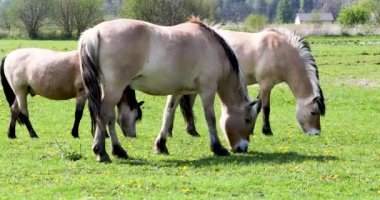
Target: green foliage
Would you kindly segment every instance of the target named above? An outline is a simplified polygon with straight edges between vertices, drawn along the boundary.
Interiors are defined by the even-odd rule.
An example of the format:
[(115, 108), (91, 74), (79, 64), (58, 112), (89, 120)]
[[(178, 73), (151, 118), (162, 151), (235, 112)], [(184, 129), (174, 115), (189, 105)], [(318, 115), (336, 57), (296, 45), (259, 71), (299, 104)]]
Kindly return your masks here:
[(291, 23), (292, 21), (292, 11), (291, 9), (289, 0), (281, 0), (279, 4), (278, 9), (276, 15), (276, 22), (279, 23)]
[(268, 20), (265, 15), (259, 15), (251, 14), (245, 19), (244, 24), (245, 29), (252, 32), (256, 32), (262, 30), (265, 26), (267, 24)]
[(144, 20), (152, 23), (164, 25), (173, 25), (184, 22), (192, 15), (198, 16), (204, 19), (216, 20), (216, 0), (175, 0), (177, 1), (169, 0), (125, 0), (120, 12), (122, 17)]
[(12, 3), (12, 10), (14, 13), (15, 17), (17, 17), (23, 24), (30, 38), (37, 38), (39, 29), (43, 26), (43, 24), (48, 17), (50, 16), (52, 7), (52, 0), (47, 0), (43, 1), (39, 0), (14, 0)]
[(360, 0), (358, 4), (370, 12), (373, 18), (370, 19), (370, 22), (374, 24), (380, 24), (380, 1), (378, 0)]
[(370, 14), (367, 9), (361, 6), (355, 6), (351, 7), (347, 7), (342, 10), (339, 14), (337, 21), (344, 26), (351, 27), (355, 25), (368, 23), (368, 22), (370, 16)]
[[(91, 149), (92, 137), (90, 131), (89, 115), (86, 108), (80, 127), (80, 139), (73, 139), (70, 134), (72, 124), (74, 120), (75, 100), (63, 101), (51, 101), (38, 96), (28, 99), (29, 114), (40, 139), (30, 139), (26, 128), (18, 125), (16, 129), (18, 138), (14, 140), (6, 138), (10, 114), (4, 95), (0, 95), (0, 132), (4, 134), (0, 139), (0, 195), (2, 199), (253, 199), (380, 199), (380, 148), (380, 132), (378, 119), (380, 119), (380, 98), (379, 48), (380, 36), (370, 37), (318, 37), (308, 38), (320, 72), (320, 81), (326, 98), (327, 110), (326, 116), (321, 119), (322, 131), (321, 137), (304, 136), (295, 118), (295, 101), (291, 92), (285, 84), (276, 86), (271, 95), (271, 122), (275, 137), (266, 137), (261, 134), (261, 114), (256, 124), (255, 133), (251, 138), (249, 152), (245, 154), (234, 154), (229, 157), (223, 158), (213, 156), (209, 149), (209, 139), (200, 99), (196, 101), (194, 110), (201, 137), (193, 138), (186, 134), (182, 117), (178, 108), (176, 115), (173, 136), (166, 141), (171, 154), (167, 156), (155, 155), (151, 148), (160, 129), (162, 112), (167, 98), (137, 93), (137, 98), (146, 101), (143, 107), (144, 119), (137, 125), (138, 137), (133, 139), (120, 137), (121, 143), (131, 157), (128, 161), (115, 158), (108, 164), (97, 163)], [(19, 47), (33, 47), (48, 48), (60, 51), (75, 50), (78, 41), (54, 41), (0, 40), (0, 57)], [(249, 87), (250, 96), (256, 96), (258, 91), (256, 87)], [(220, 113), (220, 105), (216, 104), (217, 117)], [(111, 141), (107, 138), (107, 152)], [(63, 155), (60, 146), (67, 152)], [(118, 128), (119, 136), (123, 135)]]

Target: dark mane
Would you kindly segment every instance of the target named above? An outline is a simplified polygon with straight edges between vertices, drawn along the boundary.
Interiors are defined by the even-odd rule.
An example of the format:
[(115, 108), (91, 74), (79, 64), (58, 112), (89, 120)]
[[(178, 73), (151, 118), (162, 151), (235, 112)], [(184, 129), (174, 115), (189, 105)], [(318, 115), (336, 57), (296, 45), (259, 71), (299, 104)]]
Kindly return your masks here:
[(202, 22), (199, 18), (192, 16), (191, 16), (188, 22), (197, 24), (204, 28), (212, 34), (217, 40), (221, 45), (226, 54), (227, 57), (230, 63), (231, 68), (238, 74), (240, 73), (240, 70), (238, 61), (236, 56), (233, 50), (232, 49), (222, 37), (211, 28)]

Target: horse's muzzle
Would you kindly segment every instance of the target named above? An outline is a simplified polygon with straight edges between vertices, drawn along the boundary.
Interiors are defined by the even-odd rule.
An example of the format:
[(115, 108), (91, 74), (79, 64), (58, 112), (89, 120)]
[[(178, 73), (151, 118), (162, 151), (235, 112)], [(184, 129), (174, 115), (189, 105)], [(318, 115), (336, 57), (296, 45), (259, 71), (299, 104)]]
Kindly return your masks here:
[(246, 153), (248, 150), (249, 142), (246, 140), (242, 140), (236, 145), (235, 145), (233, 149), (231, 150), (235, 153)]
[(321, 134), (321, 131), (316, 129), (313, 129), (305, 133), (307, 135), (316, 136)]

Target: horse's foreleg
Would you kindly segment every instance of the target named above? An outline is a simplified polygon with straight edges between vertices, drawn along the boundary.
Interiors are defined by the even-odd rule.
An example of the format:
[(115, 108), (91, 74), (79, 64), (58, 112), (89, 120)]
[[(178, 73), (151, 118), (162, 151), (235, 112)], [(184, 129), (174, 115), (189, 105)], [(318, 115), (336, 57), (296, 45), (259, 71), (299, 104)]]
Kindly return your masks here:
[(79, 97), (77, 97), (76, 107), (75, 114), (75, 118), (74, 125), (73, 125), (71, 133), (74, 138), (79, 138), (79, 130), (78, 132), (80, 122), (83, 115), (83, 112), (85, 104), (86, 98), (81, 96)]
[(271, 128), (269, 119), (270, 113), (270, 93), (272, 88), (268, 87), (260, 87), (260, 97), (262, 105), (263, 113), (263, 120), (262, 133), (268, 136), (272, 136), (273, 134)]
[(169, 95), (167, 98), (166, 106), (164, 112), (162, 125), (160, 133), (157, 138), (155, 144), (155, 149), (156, 153), (163, 154), (169, 154), (166, 144), (167, 137), (169, 134), (169, 130), (173, 123), (176, 108), (182, 95)]
[(215, 155), (220, 156), (229, 156), (230, 154), (226, 148), (224, 148), (220, 142), (219, 138), (217, 134), (216, 123), (215, 113), (214, 106), (215, 93), (201, 93), (200, 95), (201, 97), (205, 115), (209, 131), (210, 139), (210, 144), (211, 150)]
[(197, 130), (196, 130), (194, 113), (193, 112), (193, 108), (197, 94), (194, 94), (190, 95), (185, 95), (181, 98), (180, 103), (181, 111), (185, 121), (186, 125), (186, 130), (188, 134), (195, 137), (199, 137), (200, 136)]

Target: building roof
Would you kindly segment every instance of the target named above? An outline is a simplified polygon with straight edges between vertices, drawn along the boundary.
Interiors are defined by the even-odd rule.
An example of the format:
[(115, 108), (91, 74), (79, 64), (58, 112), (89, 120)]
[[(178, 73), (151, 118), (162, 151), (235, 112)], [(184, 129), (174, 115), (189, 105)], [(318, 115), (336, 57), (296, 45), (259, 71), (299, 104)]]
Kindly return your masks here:
[(295, 17), (298, 17), (300, 21), (307, 21), (316, 20), (315, 17), (318, 16), (319, 16), (319, 21), (334, 21), (334, 17), (333, 17), (332, 13), (297, 13), (297, 16)]

